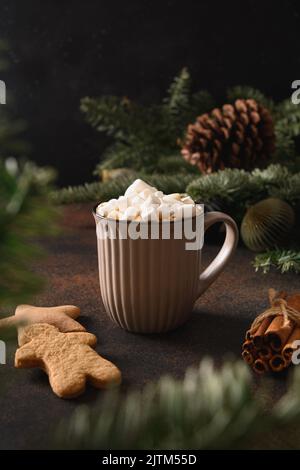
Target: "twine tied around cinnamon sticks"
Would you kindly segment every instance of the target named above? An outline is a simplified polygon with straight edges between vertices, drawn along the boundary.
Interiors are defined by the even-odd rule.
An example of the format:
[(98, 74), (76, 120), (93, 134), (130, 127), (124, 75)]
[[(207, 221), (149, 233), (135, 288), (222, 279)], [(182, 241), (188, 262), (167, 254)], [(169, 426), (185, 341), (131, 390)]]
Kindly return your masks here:
[(246, 335), (242, 350), (242, 357), (256, 372), (261, 374), (269, 370), (280, 371), (288, 366), (291, 362), (293, 353), (296, 348), (295, 340), (300, 340), (300, 293), (288, 296), (286, 292), (277, 293), (274, 289), (269, 289), (269, 295), (270, 307), (259, 315), (253, 322)]
[[(289, 306), (287, 300), (283, 297), (279, 297), (274, 289), (270, 288), (269, 291), (269, 299), (271, 307), (258, 315), (252, 323), (249, 331), (252, 336), (257, 330), (262, 323), (264, 319), (275, 316), (280, 315), (284, 318), (283, 326), (288, 324), (290, 320), (294, 321), (300, 327), (300, 311), (293, 308), (294, 307)], [(281, 293), (281, 295), (286, 295), (285, 293)]]

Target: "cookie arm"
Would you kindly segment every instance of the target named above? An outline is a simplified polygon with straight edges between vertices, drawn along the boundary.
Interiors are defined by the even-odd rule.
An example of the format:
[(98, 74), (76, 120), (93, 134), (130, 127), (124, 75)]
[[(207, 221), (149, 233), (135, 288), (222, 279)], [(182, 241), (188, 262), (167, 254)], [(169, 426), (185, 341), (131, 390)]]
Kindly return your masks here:
[(59, 313), (63, 312), (64, 313), (69, 317), (75, 319), (80, 315), (80, 308), (76, 306), (72, 305), (62, 305), (64, 306), (51, 307), (51, 309), (53, 312), (57, 312)]
[(17, 316), (23, 313), (23, 312), (28, 310), (29, 309), (37, 308), (31, 305), (25, 304), (20, 304), (22, 305), (18, 305), (15, 311), (15, 315)]
[(18, 368), (29, 368), (33, 367), (38, 366), (39, 359), (34, 349), (33, 348), (26, 345), (27, 346), (22, 346), (21, 348), (17, 349), (15, 356), (15, 367)]
[(41, 313), (54, 313), (54, 314), (58, 313), (63, 313), (74, 319), (76, 319), (80, 314), (80, 308), (76, 306), (72, 305), (66, 305), (51, 307), (40, 307), (24, 304), (17, 306), (16, 310), (15, 311), (15, 315), (21, 315), (28, 312)]
[(90, 333), (86, 332), (75, 332), (71, 333), (66, 333), (71, 340), (76, 344), (85, 344), (93, 347), (94, 346), (97, 344), (97, 340), (96, 336)]
[(66, 315), (65, 315), (60, 319), (52, 318), (49, 320), (49, 324), (53, 324), (55, 326), (62, 332), (72, 332), (81, 331), (81, 332), (85, 331), (85, 328), (78, 322), (72, 318)]
[(92, 384), (95, 388), (106, 389), (121, 384), (121, 373), (119, 369), (112, 363), (96, 353), (94, 350), (90, 350), (86, 356), (90, 358), (89, 359), (86, 371), (88, 382)]
[(48, 367), (49, 382), (53, 391), (58, 397), (63, 398), (74, 398), (80, 395), (85, 391), (86, 381), (86, 377), (84, 373), (77, 373), (74, 375), (71, 370), (67, 373), (63, 374), (58, 374), (56, 369), (54, 366)]

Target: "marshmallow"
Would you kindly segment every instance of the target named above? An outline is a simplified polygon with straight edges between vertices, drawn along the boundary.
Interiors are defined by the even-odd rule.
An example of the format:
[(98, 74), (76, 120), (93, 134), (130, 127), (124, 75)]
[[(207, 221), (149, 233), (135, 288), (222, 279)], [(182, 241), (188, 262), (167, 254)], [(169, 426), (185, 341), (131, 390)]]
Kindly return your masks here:
[(152, 220), (158, 221), (161, 220), (179, 220), (183, 218), (188, 218), (201, 213), (202, 208), (196, 205), (190, 196), (186, 194), (173, 193), (167, 195), (146, 183), (140, 179), (136, 179), (127, 189), (124, 196), (99, 204), (96, 210), (97, 214), (103, 217), (107, 217), (111, 219), (120, 220), (145, 221)]
[(130, 205), (135, 207), (139, 207), (144, 203), (144, 199), (143, 199), (138, 195), (133, 196), (135, 197), (130, 197)]
[(106, 217), (108, 215), (108, 211), (104, 208), (106, 207), (102, 207), (99, 205), (96, 210), (96, 212), (99, 216)]
[(184, 204), (181, 209), (184, 218), (185, 217), (191, 217), (195, 215), (196, 213), (196, 208), (195, 204)]
[(183, 195), (181, 198), (181, 202), (183, 202), (185, 204), (194, 204), (194, 203), (193, 199), (189, 196), (187, 195)]
[(162, 196), (162, 200), (167, 203), (174, 203), (181, 200), (181, 195), (178, 193), (173, 193), (171, 194)]
[(159, 206), (158, 211), (160, 220), (169, 220), (171, 219), (171, 215), (173, 215), (173, 211), (172, 206), (163, 203)]
[(149, 220), (157, 221), (159, 220), (159, 216), (157, 208), (153, 206), (147, 206), (149, 207), (145, 207), (142, 209), (141, 216), (142, 220), (148, 221)]
[(120, 214), (120, 212), (115, 210), (112, 210), (112, 211), (108, 213), (107, 218), (112, 219), (119, 220)]
[(150, 195), (144, 202), (143, 205), (148, 206), (154, 205), (158, 205), (162, 202), (161, 201), (159, 198), (154, 195)]
[(175, 211), (174, 214), (176, 219), (187, 218), (193, 217), (195, 215), (199, 215), (201, 211), (195, 204), (182, 204), (177, 206)]
[(104, 209), (106, 212), (105, 216), (107, 216), (107, 214), (116, 209), (117, 209), (117, 199), (112, 199), (106, 203), (101, 204), (100, 207), (100, 208), (104, 208)]
[(119, 211), (123, 211), (127, 209), (129, 207), (130, 203), (129, 198), (128, 198), (124, 196), (120, 196), (118, 199), (117, 204), (117, 208), (118, 206)]
[(132, 207), (128, 207), (120, 218), (122, 220), (135, 220), (135, 219), (139, 214), (140, 216), (140, 211), (138, 208), (134, 207), (130, 206)]
[(140, 179), (136, 179), (126, 190), (124, 195), (126, 196), (130, 196), (130, 195), (139, 193), (147, 189), (153, 192), (157, 191), (156, 188), (152, 187), (142, 180)]
[(145, 200), (150, 196), (154, 194), (154, 191), (153, 191), (149, 189), (146, 189), (144, 190), (139, 193), (139, 197), (140, 197)]

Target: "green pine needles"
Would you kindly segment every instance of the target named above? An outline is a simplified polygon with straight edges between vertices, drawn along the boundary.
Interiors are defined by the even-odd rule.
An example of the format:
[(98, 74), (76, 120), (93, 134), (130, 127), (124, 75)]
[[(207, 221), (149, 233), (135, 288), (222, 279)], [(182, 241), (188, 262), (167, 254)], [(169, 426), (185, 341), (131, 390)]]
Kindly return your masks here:
[(226, 169), (209, 175), (201, 176), (190, 183), (187, 188), (187, 192), (194, 200), (209, 203), (216, 199), (224, 202), (230, 213), (234, 215), (235, 219), (240, 220), (248, 206), (260, 200), (269, 196), (281, 198), (295, 206), (300, 203), (300, 173), (292, 173), (289, 169), (278, 164), (272, 164), (267, 169), (263, 170), (256, 169), (250, 173), (243, 170), (233, 169)]
[(273, 112), (275, 108), (275, 104), (273, 100), (265, 96), (261, 91), (249, 86), (234, 86), (236, 87), (229, 88), (226, 95), (228, 102), (233, 102), (238, 99), (253, 99), (258, 102), (267, 108), (272, 112)]
[(288, 169), (278, 164), (273, 164), (264, 170), (255, 169), (252, 173), (236, 169), (228, 169), (208, 175), (197, 177), (193, 174), (148, 174), (134, 171), (130, 176), (120, 176), (106, 182), (96, 182), (74, 187), (70, 187), (55, 191), (52, 195), (54, 201), (58, 204), (65, 204), (77, 202), (102, 202), (123, 195), (126, 189), (137, 177), (141, 178), (166, 193), (178, 192), (183, 193), (188, 192), (194, 200), (208, 205), (216, 200), (221, 201), (235, 218), (239, 219), (244, 213), (247, 206), (269, 196), (282, 198), (296, 207), (300, 202), (300, 173), (293, 173)]
[(58, 443), (62, 448), (86, 449), (205, 449), (231, 446), (232, 442), (237, 442), (247, 430), (258, 424), (261, 412), (251, 395), (250, 386), (250, 376), (247, 368), (243, 363), (229, 364), (217, 372), (214, 368), (210, 360), (204, 360), (198, 370), (189, 369), (183, 381), (179, 381), (165, 376), (156, 383), (150, 383), (141, 391), (133, 391), (124, 396), (119, 392), (108, 392), (105, 399), (93, 410), (85, 406), (79, 407), (69, 422), (63, 422), (58, 433)]
[(184, 193), (188, 184), (192, 181), (194, 176), (191, 174), (152, 174), (152, 175), (143, 173), (133, 172), (131, 176), (119, 176), (111, 180), (104, 182), (87, 183), (79, 186), (63, 188), (52, 193), (52, 200), (57, 204), (63, 204), (89, 202), (103, 202), (112, 198), (116, 198), (123, 194), (129, 185), (137, 178), (141, 178), (142, 179), (166, 193), (173, 193), (175, 192)]
[(110, 143), (101, 157), (101, 161), (96, 170), (96, 174), (100, 174), (102, 169), (109, 169), (125, 167), (148, 173), (154, 172), (161, 173), (196, 172), (195, 168), (183, 161), (179, 149), (179, 144), (188, 124), (194, 122), (196, 117), (211, 110), (216, 106), (221, 106), (224, 101), (232, 102), (239, 98), (252, 98), (264, 105), (271, 111), (274, 120), (276, 139), (276, 152), (273, 158), (273, 162), (281, 163), (299, 171), (300, 165), (300, 160), (297, 156), (296, 142), (300, 134), (300, 107), (294, 104), (288, 99), (278, 104), (258, 90), (248, 86), (237, 86), (229, 89), (223, 102), (216, 103), (211, 94), (203, 90), (192, 92), (191, 79), (188, 69), (184, 68), (174, 79), (161, 103), (147, 106), (133, 102), (127, 98), (121, 98), (114, 96), (104, 96), (96, 98), (87, 97), (82, 99), (80, 109), (84, 113), (86, 121), (98, 131), (107, 135), (110, 139)]
[(96, 407), (79, 406), (70, 419), (62, 422), (57, 433), (56, 447), (71, 449), (215, 449), (260, 448), (276, 448), (280, 432), (280, 443), (288, 448), (299, 445), (299, 434), (300, 414), (300, 403), (299, 396), (300, 374), (296, 369), (293, 381), (288, 392), (270, 411), (266, 411), (266, 404), (256, 398), (252, 391), (249, 368), (241, 361), (232, 362), (228, 361), (219, 369), (215, 369), (210, 359), (204, 359), (198, 369), (188, 369), (183, 380), (179, 380), (169, 377), (163, 377), (156, 383), (150, 383), (141, 391), (131, 391), (126, 394), (119, 391), (109, 391)]
[(40, 168), (29, 162), (25, 163), (20, 167), (14, 159), (10, 158), (5, 162), (0, 159), (0, 310), (8, 307), (12, 304), (16, 304), (27, 300), (41, 288), (41, 279), (30, 271), (31, 262), (42, 252), (32, 241), (32, 237), (43, 235), (49, 236), (55, 232), (55, 226), (53, 222), (57, 211), (51, 206), (48, 195), (50, 185), (54, 175), (53, 170)]
[[(149, 173), (154, 172), (160, 173), (195, 172), (194, 168), (184, 163), (180, 155), (178, 144), (178, 140), (182, 135), (187, 124), (195, 119), (196, 115), (210, 110), (214, 105), (213, 99), (209, 93), (205, 91), (192, 94), (189, 73), (187, 69), (183, 69), (170, 86), (166, 97), (161, 103), (146, 106), (133, 102), (127, 98), (120, 98), (113, 96), (105, 96), (97, 98), (82, 98), (80, 107), (88, 123), (98, 131), (106, 134), (111, 139), (111, 143), (106, 150), (96, 170), (97, 174), (103, 169), (126, 167)], [(170, 158), (172, 163), (167, 164)]]
[(282, 273), (291, 272), (296, 274), (300, 274), (300, 251), (294, 250), (282, 250), (278, 249), (276, 250), (272, 250), (261, 254), (257, 254), (253, 262), (253, 267), (254, 265), (256, 271), (262, 270), (264, 274), (269, 272), (271, 268), (277, 269)]

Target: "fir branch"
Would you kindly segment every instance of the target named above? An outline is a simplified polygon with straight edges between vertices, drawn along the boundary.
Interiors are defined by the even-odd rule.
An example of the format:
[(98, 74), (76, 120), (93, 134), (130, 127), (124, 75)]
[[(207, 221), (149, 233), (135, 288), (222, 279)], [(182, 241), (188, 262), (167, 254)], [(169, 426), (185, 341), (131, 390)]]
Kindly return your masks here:
[(209, 202), (216, 198), (222, 199), (229, 203), (234, 203), (238, 194), (240, 199), (239, 202), (243, 202), (248, 199), (256, 188), (250, 183), (249, 173), (243, 170), (233, 169), (228, 169), (216, 172), (210, 175), (202, 176), (191, 182), (187, 189), (187, 191), (194, 200), (204, 200)]
[(227, 95), (228, 99), (232, 102), (239, 98), (250, 98), (254, 99), (270, 110), (274, 121), (274, 129), (276, 141), (276, 147), (275, 154), (272, 158), (273, 162), (280, 163), (298, 171), (300, 170), (300, 158), (296, 159), (297, 150), (296, 145), (296, 140), (300, 135), (300, 109), (298, 105), (293, 104), (291, 100), (287, 99), (276, 105), (273, 100), (268, 98), (258, 90), (247, 86), (237, 86), (228, 90)]
[(254, 169), (252, 172), (252, 177), (260, 184), (266, 185), (268, 187), (279, 186), (283, 184), (286, 180), (292, 176), (288, 168), (283, 166), (279, 164), (270, 164), (267, 168), (263, 169)]
[(130, 392), (125, 396), (119, 392), (109, 392), (100, 404), (92, 410), (86, 406), (78, 407), (71, 419), (62, 423), (57, 434), (57, 445), (63, 448), (85, 449), (205, 449), (230, 448), (239, 443), (263, 423), (266, 427), (266, 420), (262, 422), (263, 412), (260, 405), (255, 400), (250, 390), (250, 376), (247, 368), (241, 361), (234, 363), (227, 363), (220, 370), (216, 370), (210, 360), (203, 360), (198, 370), (190, 369), (186, 372), (184, 380), (180, 381), (165, 376), (155, 384), (149, 384), (142, 392), (134, 391)]
[[(95, 98), (86, 97), (81, 100), (80, 108), (89, 124), (98, 131), (107, 135), (112, 139), (96, 169), (96, 174), (102, 169), (113, 169), (123, 167), (128, 167), (137, 171), (152, 172), (170, 171), (170, 165), (160, 165), (163, 158), (180, 158), (178, 140), (182, 135), (187, 124), (198, 115), (209, 110), (213, 107), (213, 100), (209, 92), (203, 91), (192, 94), (190, 88), (190, 76), (187, 69), (183, 69), (170, 86), (166, 97), (162, 103), (146, 106), (135, 103), (126, 98), (120, 98), (113, 96), (106, 96)], [(183, 172), (195, 172), (190, 165), (182, 164)], [(177, 172), (174, 168), (172, 173)]]
[(168, 156), (163, 156), (159, 158), (157, 162), (155, 171), (157, 174), (168, 175), (173, 175), (175, 176), (181, 174), (179, 173), (186, 174), (191, 174), (190, 179), (192, 179), (192, 173), (195, 177), (199, 175), (198, 169), (194, 166), (191, 166), (187, 161), (183, 160), (181, 155), (170, 155)]
[[(120, 142), (116, 142), (108, 147), (103, 155), (103, 160), (96, 167), (94, 174), (101, 173), (102, 169), (131, 168), (135, 170), (140, 170), (145, 164), (149, 159), (149, 153), (151, 157), (153, 149), (146, 148), (145, 143), (137, 142), (136, 146), (128, 143)], [(142, 149), (140, 148), (142, 145)]]
[(133, 115), (132, 105), (129, 100), (120, 98), (113, 96), (104, 96), (97, 98), (92, 98), (88, 97), (82, 98), (80, 105), (80, 109), (85, 115), (87, 122), (94, 128), (100, 132), (102, 132), (109, 136), (113, 136), (116, 140), (124, 140), (126, 141), (132, 125), (132, 113)]
[(293, 175), (290, 174), (288, 178), (284, 182), (283, 184), (269, 188), (268, 192), (270, 196), (277, 197), (291, 203), (293, 205), (297, 205), (300, 201), (300, 173), (297, 173)]
[(23, 302), (31, 297), (41, 286), (41, 279), (30, 272), (30, 262), (42, 253), (32, 242), (32, 237), (44, 235), (48, 236), (56, 232), (53, 222), (57, 212), (51, 205), (48, 198), (49, 185), (54, 177), (53, 170), (37, 168), (34, 164), (28, 162), (19, 168), (15, 159), (8, 159), (5, 163), (0, 160), (0, 281), (0, 309), (12, 303)]
[(139, 177), (153, 186), (162, 191), (166, 194), (175, 193), (185, 193), (187, 185), (194, 179), (194, 175), (190, 174), (180, 174), (182, 173), (172, 175), (162, 174), (155, 174), (150, 175), (141, 173)]
[(158, 189), (166, 193), (171, 193), (175, 192), (184, 193), (187, 185), (193, 179), (193, 175), (189, 174), (176, 174), (172, 175), (162, 174), (154, 174), (136, 173), (132, 172), (132, 175), (120, 176), (114, 179), (104, 182), (87, 183), (80, 186), (70, 187), (57, 190), (52, 193), (52, 199), (55, 204), (66, 204), (84, 202), (101, 202), (106, 201), (112, 198), (116, 198), (123, 194), (129, 185), (137, 178), (141, 178)]
[(285, 106), (286, 114), (283, 114), (283, 117), (277, 120), (275, 124), (276, 146), (276, 157), (278, 161), (282, 161), (288, 157), (290, 158), (294, 157), (296, 153), (295, 140), (300, 134), (300, 108), (292, 103), (288, 105), (290, 106)]
[(214, 108), (216, 104), (214, 99), (212, 95), (208, 91), (204, 90), (200, 90), (192, 94), (190, 101), (190, 105), (189, 114), (186, 121), (186, 125), (195, 120), (197, 116), (210, 111)]
[(288, 165), (292, 168), (300, 169), (300, 161), (295, 161), (297, 152), (296, 141), (300, 134), (300, 107), (292, 103), (291, 99), (286, 99), (277, 105), (273, 112), (273, 116), (275, 124), (276, 150), (274, 160), (280, 163)]
[(164, 100), (164, 104), (165, 110), (170, 121), (170, 125), (174, 127), (177, 131), (178, 123), (178, 119), (180, 122), (181, 115), (187, 112), (189, 106), (190, 96), (191, 81), (189, 72), (187, 68), (183, 68), (178, 76), (175, 77), (167, 92), (167, 96)]
[(230, 209), (230, 211), (238, 219), (242, 216), (247, 206), (269, 196), (281, 198), (294, 205), (298, 204), (300, 200), (300, 173), (293, 174), (286, 168), (279, 165), (270, 165), (267, 169), (263, 170), (256, 169), (251, 173), (236, 169), (227, 169), (208, 175), (202, 176), (192, 181), (186, 190), (194, 200), (208, 203), (216, 199), (224, 201)]
[(187, 68), (183, 68), (179, 75), (174, 79), (167, 93), (167, 97), (163, 101), (163, 105), (161, 108), (162, 114), (165, 120), (165, 132), (178, 138), (182, 137), (186, 127), (190, 122), (194, 121), (197, 116), (209, 111), (215, 106), (215, 102), (211, 94), (205, 90), (201, 90), (194, 93), (191, 92), (191, 80), (189, 72)]
[(234, 86), (236, 87), (229, 88), (227, 92), (227, 98), (229, 102), (233, 102), (238, 99), (253, 99), (272, 111), (275, 109), (275, 104), (273, 100), (267, 97), (259, 90), (249, 86)]
[(201, 363), (199, 369), (188, 369), (184, 379), (179, 381), (169, 377), (163, 377), (156, 383), (150, 383), (141, 391), (131, 391), (126, 394), (116, 391), (107, 392), (100, 403), (92, 409), (84, 404), (77, 408), (70, 419), (61, 421), (56, 434), (55, 447), (67, 449), (196, 449), (265, 449), (278, 448), (278, 442), (286, 448), (299, 447), (300, 403), (299, 395), (300, 379), (299, 368), (295, 368), (292, 381), (288, 391), (271, 409), (266, 410), (265, 403), (252, 393), (249, 369), (242, 361), (231, 362), (226, 361), (220, 369), (215, 369), (210, 359), (204, 359)]
[(265, 253), (257, 254), (253, 262), (253, 265), (258, 272), (261, 269), (264, 274), (268, 273), (272, 267), (279, 269), (281, 273), (292, 272), (299, 274), (300, 272), (300, 252), (292, 250), (277, 250), (269, 251)]
[(127, 188), (133, 181), (135, 177), (131, 178), (126, 176), (122, 176), (106, 182), (99, 182), (87, 183), (83, 185), (64, 188), (53, 192), (52, 195), (52, 199), (55, 204), (64, 204), (90, 202), (103, 202), (113, 198), (115, 198), (123, 194)]
[(225, 206), (228, 213), (233, 216), (237, 223), (241, 221), (248, 203), (255, 197), (259, 198), (259, 195), (263, 195), (262, 185), (257, 184), (256, 180), (250, 178), (250, 174), (244, 170), (232, 169), (227, 169), (208, 175), (202, 176), (192, 181), (187, 187), (186, 192), (197, 202), (202, 203), (208, 206), (212, 205), (217, 201), (219, 205)]
[[(276, 107), (274, 114), (275, 119), (278, 121), (282, 119), (287, 119), (291, 121), (292, 122), (298, 121), (299, 107), (298, 105), (294, 104), (290, 98), (288, 98), (277, 104)], [(295, 112), (297, 116), (295, 119)]]
[[(81, 109), (89, 123), (96, 129), (112, 138), (111, 143), (102, 157), (101, 162), (97, 169), (97, 174), (101, 168), (116, 168), (125, 166), (138, 171), (151, 172), (165, 171), (163, 167), (158, 168), (158, 159), (179, 156), (178, 143), (182, 137), (188, 124), (194, 121), (196, 117), (211, 110), (215, 105), (213, 98), (207, 91), (201, 90), (195, 93), (191, 92), (191, 79), (188, 71), (185, 67), (171, 84), (166, 97), (161, 104), (145, 106), (135, 103), (126, 98), (120, 98), (113, 96), (105, 96), (97, 98), (83, 98), (81, 102)], [(276, 151), (272, 161), (288, 166), (294, 171), (300, 171), (300, 157), (296, 158), (297, 152), (296, 143), (300, 133), (300, 109), (289, 100), (276, 104), (257, 89), (247, 86), (237, 86), (228, 90), (227, 99), (232, 102), (239, 98), (245, 99), (250, 98), (254, 99), (270, 110), (274, 120), (276, 143)], [(168, 165), (166, 171), (171, 167)]]
[[(52, 197), (56, 204), (65, 204), (77, 202), (98, 201), (105, 201), (123, 194), (127, 187), (137, 177), (144, 179), (166, 193), (179, 192), (188, 192), (195, 201), (200, 201), (205, 204), (210, 204), (216, 200), (223, 201), (230, 211), (238, 219), (244, 212), (247, 206), (269, 196), (281, 198), (294, 205), (299, 204), (300, 198), (300, 173), (292, 175), (287, 168), (278, 165), (270, 165), (266, 170), (255, 170), (251, 173), (236, 169), (228, 169), (204, 176), (198, 177), (191, 173), (160, 174), (156, 173), (150, 175), (143, 172), (133, 172), (129, 175), (119, 177), (111, 181), (91, 183), (75, 187), (66, 188), (53, 192)], [(175, 159), (169, 162), (175, 166)], [(165, 158), (161, 163), (166, 164), (167, 160)]]
[(156, 167), (158, 159), (164, 156), (167, 158), (175, 153), (179, 153), (175, 135), (171, 132), (171, 128), (166, 125), (166, 118), (163, 113), (163, 107), (151, 106), (147, 108), (134, 104), (127, 99), (121, 100), (115, 97), (102, 97), (94, 99), (90, 98), (84, 98), (81, 102), (81, 110), (85, 113), (87, 121), (99, 131), (113, 138), (113, 142), (108, 146), (102, 157), (102, 160), (96, 169), (97, 174), (102, 169), (112, 169), (124, 167), (129, 167), (138, 171), (158, 171)]

